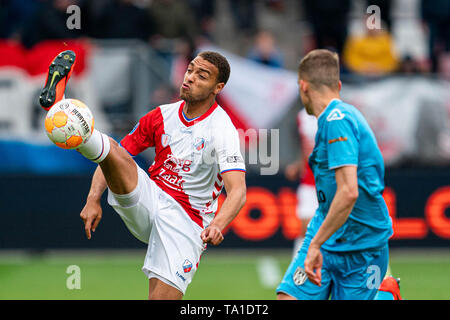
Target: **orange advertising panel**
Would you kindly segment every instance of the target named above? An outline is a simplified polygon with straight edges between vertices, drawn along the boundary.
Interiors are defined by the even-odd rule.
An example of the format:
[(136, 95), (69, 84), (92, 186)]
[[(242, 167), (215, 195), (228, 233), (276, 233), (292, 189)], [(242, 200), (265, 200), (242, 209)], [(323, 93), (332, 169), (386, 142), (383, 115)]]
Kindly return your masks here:
[(450, 218), (446, 217), (445, 211), (450, 208), (450, 186), (446, 186), (438, 189), (428, 198), (425, 209), (425, 216), (429, 226), (433, 232), (438, 236), (445, 239), (450, 239)]
[[(226, 229), (226, 233), (231, 230), (236, 235), (243, 240), (256, 241), (268, 240), (279, 230), (286, 240), (292, 240), (299, 236), (301, 226), (301, 222), (296, 213), (297, 200), (295, 190), (288, 187), (282, 187), (276, 193), (264, 187), (248, 187), (246, 204), (236, 218)], [(430, 232), (443, 239), (450, 239), (450, 218), (446, 216), (445, 211), (450, 208), (450, 186), (437, 188), (427, 199), (423, 218), (415, 217), (398, 217), (398, 207), (396, 191), (388, 186), (384, 192), (383, 196), (386, 202), (393, 224), (394, 233), (391, 240), (410, 239), (420, 240), (426, 238)], [(219, 200), (222, 204), (224, 196)]]

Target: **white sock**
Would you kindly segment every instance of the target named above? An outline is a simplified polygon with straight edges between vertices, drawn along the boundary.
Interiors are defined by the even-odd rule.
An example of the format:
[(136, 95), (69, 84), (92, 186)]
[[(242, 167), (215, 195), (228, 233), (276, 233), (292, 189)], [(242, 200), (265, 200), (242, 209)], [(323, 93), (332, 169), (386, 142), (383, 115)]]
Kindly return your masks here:
[(110, 141), (108, 136), (95, 129), (87, 142), (77, 149), (83, 156), (92, 161), (98, 163), (102, 162), (106, 157), (109, 153), (110, 149)]

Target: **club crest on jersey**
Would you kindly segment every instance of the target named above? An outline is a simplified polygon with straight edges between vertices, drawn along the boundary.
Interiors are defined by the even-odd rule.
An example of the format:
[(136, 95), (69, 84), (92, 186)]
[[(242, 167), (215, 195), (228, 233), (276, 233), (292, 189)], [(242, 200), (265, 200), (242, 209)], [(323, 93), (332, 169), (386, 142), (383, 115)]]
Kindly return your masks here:
[(196, 138), (194, 144), (194, 148), (198, 151), (202, 150), (205, 146), (205, 139), (203, 138)]
[(345, 116), (340, 110), (336, 108), (331, 111), (327, 118), (328, 123), (329, 122), (337, 120), (342, 120)]
[(161, 144), (164, 148), (168, 146), (171, 140), (171, 136), (167, 134), (162, 134), (161, 137)]
[(304, 269), (300, 267), (298, 267), (295, 272), (293, 276), (293, 280), (296, 285), (299, 286), (303, 284), (304, 284), (307, 279), (307, 277), (306, 273)]
[(193, 265), (192, 264), (188, 259), (186, 259), (183, 264), (183, 269), (184, 273), (187, 273), (191, 271)]

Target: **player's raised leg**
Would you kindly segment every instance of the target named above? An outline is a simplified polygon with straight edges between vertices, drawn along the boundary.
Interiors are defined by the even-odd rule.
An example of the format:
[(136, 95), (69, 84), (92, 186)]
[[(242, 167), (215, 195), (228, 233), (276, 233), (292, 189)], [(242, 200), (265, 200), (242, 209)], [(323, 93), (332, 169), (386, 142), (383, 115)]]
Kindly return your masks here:
[[(126, 195), (131, 193), (137, 186), (138, 177), (136, 164), (129, 154), (112, 139), (94, 128), (93, 116), (88, 109), (82, 102), (72, 99), (63, 100), (66, 87), (73, 70), (76, 57), (74, 51), (68, 50), (58, 54), (50, 64), (46, 82), (40, 96), (40, 104), (48, 112), (45, 123), (45, 128), (50, 139), (58, 146), (65, 149), (75, 149), (88, 159), (99, 164), (101, 169), (95, 172), (87, 203), (80, 215), (85, 223), (86, 236), (91, 239), (91, 232), (95, 230), (101, 219), (102, 211), (99, 204), (101, 196), (107, 187), (116, 195)], [(126, 204), (131, 204), (137, 197), (123, 197)], [(149, 219), (139, 219), (140, 223)], [(145, 225), (140, 227), (145, 230)]]
[[(116, 200), (122, 195), (125, 195), (121, 200), (129, 203), (121, 203), (125, 207), (130, 206), (136, 203), (139, 196), (133, 192), (137, 188), (138, 182), (138, 169), (135, 162), (125, 149), (120, 146), (116, 141), (97, 131), (93, 131), (96, 132), (94, 140), (88, 141), (87, 145), (77, 150), (89, 159), (98, 162), (109, 189), (116, 196)], [(149, 278), (149, 300), (181, 300), (184, 294), (175, 287), (158, 278)], [(147, 223), (136, 223), (139, 221), (149, 221), (148, 217), (143, 219), (142, 215), (142, 210), (137, 210), (136, 216), (128, 216), (124, 221), (131, 231), (130, 227), (126, 222), (130, 219), (134, 221), (132, 225), (139, 224), (144, 229), (149, 229), (142, 225)], [(87, 227), (89, 228), (91, 224), (94, 220), (89, 220)], [(94, 174), (93, 185), (97, 183)], [(102, 193), (102, 186), (100, 186), (100, 193)], [(94, 231), (96, 225), (94, 223)], [(96, 158), (91, 158), (96, 155)]]
[[(137, 189), (138, 181), (138, 169), (136, 163), (124, 148), (120, 147), (118, 143), (112, 139), (96, 130), (87, 143), (77, 150), (83, 155), (90, 160), (99, 163), (102, 175), (98, 172), (94, 175), (90, 194), (97, 195), (92, 202), (88, 201), (81, 215), (85, 223), (86, 232), (89, 238), (92, 226), (94, 231), (100, 220), (98, 212), (100, 197), (106, 187), (102, 185), (102, 176), (111, 192), (115, 195), (116, 200), (119, 201), (118, 197), (123, 196), (121, 199), (123, 207), (133, 206), (138, 201), (139, 197), (134, 190)], [(149, 300), (181, 300), (183, 296), (182, 292), (173, 286), (168, 284), (157, 278), (151, 278), (149, 281)], [(143, 225), (148, 223), (149, 219), (144, 215), (142, 210), (138, 210), (128, 214), (127, 218), (121, 215), (130, 231), (140, 229), (135, 227), (139, 224), (142, 230), (150, 229)], [(148, 221), (140, 224), (139, 221)]]
[[(138, 179), (137, 166), (133, 159), (124, 148), (120, 147), (116, 141), (100, 133), (103, 150), (98, 152), (107, 153), (102, 161), (98, 162), (105, 177), (108, 187), (113, 193), (121, 195), (131, 193), (136, 188)], [(80, 153), (86, 152), (86, 147), (79, 149)], [(96, 142), (99, 144), (96, 146), (100, 151), (100, 142)], [(109, 143), (109, 153), (107, 150)]]
[[(113, 193), (122, 194), (126, 194), (134, 190), (137, 184), (137, 168), (135, 163), (128, 153), (115, 142), (106, 135), (94, 129), (90, 136), (85, 137), (86, 141), (76, 148), (83, 156), (92, 161), (99, 163), (105, 178), (108, 186)], [(50, 64), (46, 82), (41, 92), (39, 101), (42, 107), (48, 111), (57, 103), (62, 101), (68, 81), (72, 73), (75, 64), (76, 56), (74, 52), (69, 49), (58, 54)], [(63, 147), (60, 141), (51, 140), (59, 146)], [(78, 119), (80, 123), (85, 121), (82, 117)]]

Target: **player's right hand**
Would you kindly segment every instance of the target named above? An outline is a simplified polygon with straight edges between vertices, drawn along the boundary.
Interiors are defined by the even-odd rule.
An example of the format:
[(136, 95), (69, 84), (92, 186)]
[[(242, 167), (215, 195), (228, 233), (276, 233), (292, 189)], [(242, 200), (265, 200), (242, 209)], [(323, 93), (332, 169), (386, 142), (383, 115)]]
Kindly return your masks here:
[(304, 261), (304, 269), (309, 279), (312, 283), (316, 285), (321, 286), (321, 273), (323, 261), (323, 257), (319, 247), (310, 244), (310, 246), (308, 249), (307, 255)]
[(208, 243), (216, 246), (220, 244), (224, 239), (224, 237), (221, 231), (217, 226), (213, 225), (210, 225), (202, 231), (201, 236), (203, 243)]
[(89, 199), (81, 212), (80, 216), (83, 221), (85, 225), (85, 231), (86, 235), (89, 240), (91, 239), (91, 229), (94, 233), (102, 217), (102, 209), (99, 201), (89, 201)]

